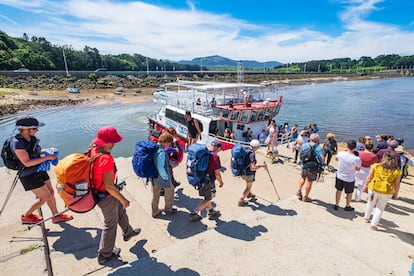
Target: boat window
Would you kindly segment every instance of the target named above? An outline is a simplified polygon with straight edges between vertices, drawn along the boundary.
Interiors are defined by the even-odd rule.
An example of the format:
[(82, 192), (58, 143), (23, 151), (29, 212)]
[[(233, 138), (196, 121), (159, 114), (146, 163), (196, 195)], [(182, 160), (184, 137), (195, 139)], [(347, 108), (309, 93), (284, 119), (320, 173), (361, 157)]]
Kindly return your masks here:
[(187, 124), (187, 122), (185, 118), (184, 119), (184, 115), (172, 110), (168, 109), (165, 110), (166, 117), (174, 121), (178, 122), (183, 125), (186, 126)]
[(221, 116), (220, 115), (220, 112), (221, 110), (217, 108), (213, 108), (213, 115), (217, 117)]
[(257, 113), (258, 113), (257, 110), (252, 110), (250, 118), (250, 122), (255, 122), (256, 121)]
[(244, 110), (244, 112), (243, 110), (240, 118), (240, 122), (247, 123), (248, 123), (250, 116), (251, 111), (249, 110)]
[(262, 121), (264, 116), (264, 110), (259, 110), (258, 113), (257, 121)]
[(230, 120), (233, 121), (237, 121), (240, 113), (240, 111), (232, 111)]
[(226, 109), (222, 109), (221, 112), (222, 112), (221, 117), (224, 119), (228, 119), (230, 114), (230, 111)]

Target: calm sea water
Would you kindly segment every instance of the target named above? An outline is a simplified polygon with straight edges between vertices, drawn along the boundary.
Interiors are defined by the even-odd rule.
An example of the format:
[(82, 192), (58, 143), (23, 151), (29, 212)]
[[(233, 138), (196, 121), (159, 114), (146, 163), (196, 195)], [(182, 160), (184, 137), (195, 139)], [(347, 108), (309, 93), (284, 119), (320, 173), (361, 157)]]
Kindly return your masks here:
[[(367, 135), (373, 136), (382, 133), (392, 134), (398, 137), (403, 137), (407, 148), (414, 149), (414, 106), (412, 99), (414, 95), (414, 78), (399, 78), (393, 79), (358, 81), (348, 81), (281, 88), (277, 93), (284, 97), (284, 103), (279, 114), (276, 118), (278, 125), (288, 121), (291, 126), (297, 122), (301, 129), (308, 123), (317, 123), (320, 129), (321, 136), (325, 136), (327, 132), (333, 132), (336, 136), (338, 141), (344, 141)], [(114, 148), (113, 153), (116, 157), (127, 157), (132, 155), (136, 141), (146, 139), (148, 135), (147, 117), (157, 110), (157, 105), (151, 102), (147, 103), (129, 104), (114, 103), (109, 105), (99, 105), (95, 106), (87, 105), (53, 108), (29, 113), (46, 124), (37, 134), (42, 147), (55, 147), (59, 149), (62, 156), (75, 152), (83, 152), (95, 136), (96, 130), (103, 126), (114, 125), (125, 138)], [(0, 142), (4, 141), (13, 129), (16, 115), (0, 119)]]

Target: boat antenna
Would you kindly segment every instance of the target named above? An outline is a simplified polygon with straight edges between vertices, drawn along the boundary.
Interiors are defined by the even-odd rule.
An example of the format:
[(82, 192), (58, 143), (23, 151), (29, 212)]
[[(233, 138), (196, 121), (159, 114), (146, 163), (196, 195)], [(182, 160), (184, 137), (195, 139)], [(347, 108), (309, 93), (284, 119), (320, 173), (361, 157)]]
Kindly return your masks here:
[(237, 78), (238, 83), (243, 83), (244, 81), (243, 63), (241, 59), (238, 63)]

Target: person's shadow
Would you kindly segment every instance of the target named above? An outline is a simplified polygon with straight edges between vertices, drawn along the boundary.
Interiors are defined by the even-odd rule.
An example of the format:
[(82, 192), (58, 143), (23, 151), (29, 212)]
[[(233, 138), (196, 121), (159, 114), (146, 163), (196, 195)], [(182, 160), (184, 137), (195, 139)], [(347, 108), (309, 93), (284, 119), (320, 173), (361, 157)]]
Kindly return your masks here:
[(273, 204), (267, 206), (261, 203), (255, 198), (254, 198), (249, 201), (251, 204), (248, 205), (251, 209), (255, 211), (257, 210), (262, 211), (269, 214), (283, 216), (293, 216), (298, 214), (295, 210), (287, 209), (283, 209)]
[(160, 262), (154, 257), (146, 257), (130, 263), (126, 266), (121, 267), (110, 273), (107, 275), (114, 275), (125, 276), (132, 275), (130, 276), (141, 275), (153, 275), (158, 276), (158, 275), (162, 276), (167, 275), (180, 275), (197, 276), (201, 275), (195, 271), (188, 268), (181, 268), (175, 271), (170, 268), (170, 265)]
[(259, 225), (251, 227), (246, 224), (234, 220), (227, 222), (220, 220), (218, 216), (215, 220), (216, 220), (218, 226), (214, 228), (215, 231), (229, 237), (236, 239), (247, 241), (254, 241), (258, 237), (262, 235), (260, 234), (268, 231), (268, 229), (262, 225)]
[(361, 212), (354, 211), (348, 212), (350, 211), (344, 211), (343, 208), (339, 207), (338, 210), (334, 210), (333, 208), (333, 204), (320, 200), (316, 199), (315, 198), (312, 202), (312, 204), (313, 204), (326, 208), (326, 211), (331, 214), (338, 217), (345, 219), (351, 220), (356, 219), (359, 215), (361, 218), (364, 214)]
[[(59, 237), (52, 245), (54, 250), (62, 252), (66, 254), (71, 254), (75, 256), (75, 258), (79, 260), (85, 258), (96, 258), (100, 237), (102, 229), (96, 228), (81, 228), (75, 227), (70, 224), (64, 222), (59, 224), (63, 229), (63, 231), (52, 231), (47, 233), (48, 236)], [(94, 238), (89, 231), (96, 231), (96, 234)]]

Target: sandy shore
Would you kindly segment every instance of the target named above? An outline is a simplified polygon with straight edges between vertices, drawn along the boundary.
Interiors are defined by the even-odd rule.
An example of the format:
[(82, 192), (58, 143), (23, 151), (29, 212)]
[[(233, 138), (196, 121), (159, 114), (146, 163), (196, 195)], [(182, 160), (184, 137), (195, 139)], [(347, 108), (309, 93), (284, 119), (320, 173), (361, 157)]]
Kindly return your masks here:
[(150, 87), (151, 88), (131, 89), (125, 89), (122, 94), (115, 94), (113, 89), (89, 89), (83, 90), (78, 94), (72, 94), (65, 90), (46, 90), (36, 91), (32, 90), (0, 88), (0, 104), (1, 106), (0, 117), (16, 113), (16, 112), (27, 111), (46, 108), (53, 106), (72, 105), (83, 103), (106, 104), (116, 101), (120, 101), (125, 104), (132, 103), (138, 103), (150, 101), (153, 98), (152, 95), (155, 89)]
[[(233, 177), (228, 169), (223, 175), (224, 187), (219, 189), (213, 203), (221, 212), (221, 217), (209, 220), (204, 211), (202, 222), (190, 222), (188, 216), (200, 200), (196, 190), (186, 182), (184, 163), (175, 169), (176, 178), (183, 183), (176, 189), (175, 202), (179, 212), (173, 216), (164, 215), (157, 219), (151, 218), (151, 188), (135, 175), (130, 164), (132, 158), (117, 158), (118, 175), (128, 183), (123, 192), (132, 204), (127, 210), (132, 226), (143, 228), (141, 234), (125, 243), (119, 233), (115, 244), (122, 249), (121, 257), (128, 265), (116, 260), (109, 262), (107, 266), (98, 265), (96, 255), (102, 224), (102, 215), (98, 207), (85, 214), (73, 214), (75, 220), (57, 225), (46, 221), (46, 226), (52, 266), (55, 275), (284, 275), (407, 275), (411, 267), (414, 250), (414, 207), (414, 179), (413, 174), (403, 180), (399, 199), (390, 201), (379, 225), (379, 231), (372, 231), (362, 218), (365, 202), (352, 202), (356, 212), (346, 212), (341, 208), (337, 211), (333, 211), (335, 174), (326, 172), (322, 181), (314, 184), (311, 195), (315, 199), (313, 203), (299, 202), (294, 195), (297, 188), (300, 172), (299, 166), (291, 162), (293, 155), (290, 149), (279, 147), (283, 162), (271, 164), (265, 156), (265, 151), (260, 149), (257, 157), (259, 162), (267, 161), (274, 186), (265, 170), (259, 170), (253, 190), (258, 199), (250, 201), (248, 207), (237, 207), (237, 201), (244, 187), (243, 181), (237, 177)], [(0, 218), (0, 267), (3, 275), (22, 275), (30, 271), (31, 275), (45, 275), (44, 247), (41, 241), (41, 230), (39, 226), (29, 231), (19, 223), (19, 216), (34, 198), (32, 193), (23, 191), (19, 182), (9, 202)], [(3, 203), (14, 176), (1, 167), (0, 174), (3, 183), (0, 187), (0, 202)], [(230, 151), (220, 153), (222, 164), (228, 167), (230, 162)], [(43, 207), (44, 216), (49, 216), (50, 212), (47, 207)], [(61, 199), (57, 198), (59, 208), (63, 208)], [(50, 175), (54, 183), (55, 177), (51, 170)], [(344, 200), (342, 196), (340, 207), (344, 207)], [(332, 165), (336, 167), (337, 163), (333, 161)], [(277, 197), (274, 187), (281, 199)]]

